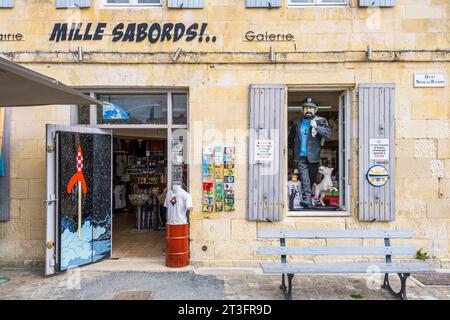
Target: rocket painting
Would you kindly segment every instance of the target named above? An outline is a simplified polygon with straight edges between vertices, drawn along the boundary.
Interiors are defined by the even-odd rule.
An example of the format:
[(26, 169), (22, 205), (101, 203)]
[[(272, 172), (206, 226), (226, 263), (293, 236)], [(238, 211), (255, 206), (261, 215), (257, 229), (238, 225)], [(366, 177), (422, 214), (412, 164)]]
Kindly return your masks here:
[(78, 227), (77, 231), (79, 240), (81, 238), (81, 233), (82, 227), (81, 229), (82, 219), (82, 193), (85, 194), (87, 193), (87, 188), (85, 179), (83, 173), (83, 155), (81, 147), (79, 146), (77, 151), (76, 162), (76, 172), (71, 178), (67, 187), (67, 191), (70, 195), (76, 183), (78, 187)]

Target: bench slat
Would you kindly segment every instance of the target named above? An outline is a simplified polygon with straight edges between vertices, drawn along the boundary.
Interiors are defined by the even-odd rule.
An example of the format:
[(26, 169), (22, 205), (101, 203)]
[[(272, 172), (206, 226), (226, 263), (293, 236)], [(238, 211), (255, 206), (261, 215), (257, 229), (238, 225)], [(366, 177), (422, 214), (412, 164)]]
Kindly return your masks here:
[(413, 238), (413, 233), (409, 231), (385, 230), (258, 230), (258, 238), (289, 238), (312, 239), (341, 238)]
[(412, 262), (410, 263), (407, 262), (403, 263), (394, 263), (390, 264), (382, 263), (345, 263), (315, 264), (317, 263), (300, 264), (262, 263), (261, 265), (263, 273), (276, 274), (280, 274), (284, 273), (289, 274), (350, 274), (377, 273), (403, 273), (426, 272), (431, 272), (436, 271), (424, 262)]
[(414, 247), (258, 247), (258, 254), (265, 255), (413, 255), (416, 251)]

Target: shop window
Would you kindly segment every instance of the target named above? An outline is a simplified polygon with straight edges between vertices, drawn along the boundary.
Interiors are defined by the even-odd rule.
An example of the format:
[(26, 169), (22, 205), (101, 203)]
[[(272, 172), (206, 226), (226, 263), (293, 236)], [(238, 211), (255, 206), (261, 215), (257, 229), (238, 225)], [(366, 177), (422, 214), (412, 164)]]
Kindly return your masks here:
[(187, 124), (187, 96), (184, 92), (180, 94), (176, 93), (172, 95), (172, 123), (176, 125)]
[[(348, 204), (348, 174), (350, 127), (350, 112), (348, 92), (290, 91), (288, 95), (288, 124), (287, 129), (288, 143), (287, 203), (290, 212), (297, 211), (323, 210), (328, 211), (346, 211)], [(311, 123), (306, 121), (304, 127), (302, 122), (303, 116), (303, 104), (310, 98), (318, 105), (314, 118), (319, 126), (326, 126), (328, 131), (326, 139), (318, 133), (318, 128), (314, 134)], [(307, 142), (302, 149), (300, 140), (295, 137), (302, 136), (301, 129), (305, 127), (305, 132), (308, 136)], [(310, 142), (318, 137), (314, 144)]]
[(317, 6), (336, 5), (347, 5), (348, 1), (349, 0), (289, 0), (289, 5), (298, 6), (310, 5), (311, 6)]
[(162, 5), (162, 0), (106, 0), (106, 5), (114, 5), (133, 6), (152, 5)]
[(108, 95), (99, 94), (96, 98), (103, 102), (103, 106), (97, 108), (97, 124), (167, 124), (167, 94), (131, 95), (114, 94)]

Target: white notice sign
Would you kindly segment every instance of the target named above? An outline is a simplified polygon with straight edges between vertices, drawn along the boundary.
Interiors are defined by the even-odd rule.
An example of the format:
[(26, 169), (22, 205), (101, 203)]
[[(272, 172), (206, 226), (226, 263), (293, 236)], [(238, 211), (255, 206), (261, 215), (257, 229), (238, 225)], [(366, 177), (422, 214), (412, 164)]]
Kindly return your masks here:
[(414, 76), (414, 86), (417, 87), (445, 87), (446, 85), (446, 74), (444, 73), (415, 73)]
[(255, 161), (258, 162), (258, 161), (263, 162), (269, 162), (273, 161), (273, 155), (274, 141), (272, 140), (256, 140), (255, 143)]
[(370, 160), (389, 160), (389, 139), (370, 139)]

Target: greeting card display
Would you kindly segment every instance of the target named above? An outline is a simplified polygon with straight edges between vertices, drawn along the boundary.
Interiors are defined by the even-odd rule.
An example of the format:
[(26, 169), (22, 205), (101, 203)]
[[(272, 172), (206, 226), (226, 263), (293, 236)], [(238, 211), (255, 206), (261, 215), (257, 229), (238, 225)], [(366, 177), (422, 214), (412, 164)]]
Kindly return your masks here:
[(235, 175), (235, 147), (225, 147), (224, 162), (224, 179), (223, 177), (224, 185), (224, 210), (228, 212), (235, 210), (235, 195), (234, 191)]
[(213, 147), (204, 147), (203, 150), (202, 172), (203, 182), (203, 212), (213, 212), (234, 211), (235, 209), (234, 199), (235, 167), (235, 148), (231, 146), (224, 147), (220, 145), (217, 145)]
[(210, 147), (203, 147), (202, 164), (202, 171), (203, 193), (203, 205), (202, 207), (204, 212), (213, 212), (214, 208), (214, 173), (215, 175), (214, 156), (213, 149)]

